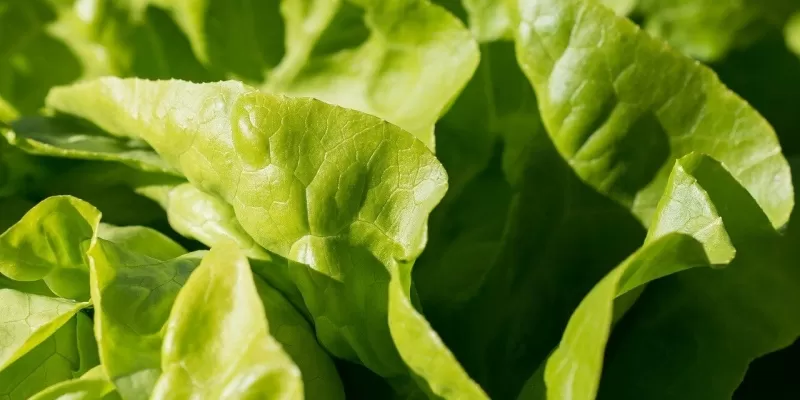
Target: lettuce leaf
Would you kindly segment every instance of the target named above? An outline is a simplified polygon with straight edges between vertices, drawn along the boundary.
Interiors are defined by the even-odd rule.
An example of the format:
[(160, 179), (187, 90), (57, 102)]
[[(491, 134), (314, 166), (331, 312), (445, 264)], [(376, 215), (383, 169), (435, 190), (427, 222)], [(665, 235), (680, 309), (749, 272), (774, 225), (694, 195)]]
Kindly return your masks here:
[(637, 12), (643, 16), (643, 26), (649, 33), (662, 38), (681, 51), (693, 57), (706, 61), (713, 61), (724, 57), (729, 51), (750, 45), (771, 30), (782, 28), (790, 15), (800, 7), (796, 2), (789, 0), (741, 1), (724, 0), (720, 1), (655, 0), (638, 0)]
[(221, 398), (226, 397), (251, 398), (300, 399), (304, 397), (300, 371), (269, 332), (262, 305), (246, 259), (239, 251), (235, 244), (229, 243), (214, 247), (206, 256), (178, 294), (166, 323), (161, 351), (161, 375), (155, 384), (151, 398), (156, 399), (180, 397), (186, 398), (197, 397)]
[(765, 392), (796, 394), (785, 372), (796, 369), (798, 282), (792, 179), (786, 157), (797, 156), (797, 117), (792, 109), (800, 58), (794, 53), (797, 4), (791, 1), (573, 0), (363, 0), (193, 1), (0, 0), (0, 231), (0, 326), (0, 397), (136, 399), (178, 397), (480, 399), (615, 398), (694, 399), (755, 398)]
[[(126, 136), (136, 132), (199, 189), (217, 195), (231, 205), (241, 226), (262, 247), (290, 260), (290, 272), (314, 320), (317, 336), (325, 348), (338, 357), (359, 361), (384, 377), (408, 376), (408, 366), (425, 384), (423, 388), (439, 395), (455, 391), (470, 397), (483, 397), (481, 389), (465, 375), (448, 351), (410, 304), (410, 267), (424, 245), (426, 218), (446, 188), (444, 170), (422, 142), (399, 128), (371, 116), (308, 99), (266, 94), (233, 82), (200, 85), (177, 81), (161, 82), (134, 80), (103, 79), (54, 90), (47, 100), (51, 108), (89, 120), (112, 134)], [(429, 350), (422, 360), (415, 349), (424, 344)], [(172, 112), (178, 104), (183, 112)]]
[[(543, 121), (558, 150), (584, 181), (628, 207), (646, 224), (651, 218), (670, 171), (671, 161), (693, 151), (707, 154), (722, 162), (750, 193), (764, 210), (775, 227), (785, 226), (793, 206), (793, 192), (788, 163), (784, 159), (774, 130), (755, 110), (725, 87), (711, 70), (674, 51), (640, 31), (629, 21), (618, 17), (595, 1), (571, 0), (562, 1), (538, 0), (533, 2), (520, 1), (518, 5), (519, 21), (515, 35), (518, 61), (537, 93)], [(594, 46), (598, 37), (602, 39), (603, 46)], [(662, 71), (656, 78), (652, 71)]]
[[(267, 82), (266, 88), (297, 96), (307, 96), (381, 117), (414, 134), (432, 150), (434, 145), (433, 126), (469, 79), (478, 63), (477, 46), (469, 33), (456, 18), (427, 0), (349, 1), (285, 0), (281, 6), (286, 26), (286, 55)], [(351, 37), (355, 37), (357, 46), (353, 46)], [(357, 20), (360, 12), (364, 21)]]
[(31, 397), (32, 400), (62, 400), (66, 398), (78, 400), (103, 399), (108, 400), (120, 398), (113, 386), (104, 374), (102, 367), (98, 366), (88, 371), (79, 378), (58, 383), (45, 389)]
[(18, 400), (27, 399), (49, 386), (81, 375), (87, 370), (97, 365), (97, 357), (91, 325), (91, 319), (82, 313), (78, 313), (34, 347), (30, 348), (28, 352), (9, 365), (0, 370), (0, 395), (12, 400)]
[[(171, 313), (178, 313), (173, 320), (184, 314), (173, 310), (191, 275), (201, 262), (211, 263), (206, 254), (197, 252), (170, 258), (156, 258), (153, 249), (163, 242), (152, 239), (146, 251), (137, 251), (130, 241), (114, 243), (101, 239), (89, 250), (92, 270), (92, 296), (95, 306), (95, 322), (98, 333), (100, 354), (106, 372), (123, 398), (149, 398), (180, 384), (180, 379), (174, 382), (167, 375), (164, 347)], [(271, 325), (270, 333), (283, 346), (302, 372), (306, 394), (316, 397), (323, 393), (334, 398), (343, 390), (330, 360), (317, 343), (311, 328), (300, 313), (280, 293), (258, 278), (253, 279)], [(225, 272), (242, 265), (249, 269), (240, 252), (233, 252), (229, 240), (227, 249), (214, 260)], [(198, 288), (188, 288), (189, 292), (197, 292)], [(193, 346), (191, 340), (187, 339), (187, 346)], [(229, 349), (221, 345), (220, 350)]]
[(88, 276), (88, 265), (84, 253), (84, 246), (95, 240), (98, 226), (100, 222), (100, 212), (90, 204), (70, 196), (55, 196), (42, 201), (26, 213), (23, 218), (0, 235), (0, 274), (16, 281), (43, 281), (52, 292), (61, 297), (79, 300), (89, 300)]

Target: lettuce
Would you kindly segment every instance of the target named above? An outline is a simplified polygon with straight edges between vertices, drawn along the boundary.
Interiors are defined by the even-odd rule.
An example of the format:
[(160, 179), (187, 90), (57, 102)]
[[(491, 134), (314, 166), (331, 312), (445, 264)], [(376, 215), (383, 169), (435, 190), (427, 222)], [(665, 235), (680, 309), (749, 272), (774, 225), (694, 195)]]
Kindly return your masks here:
[(688, 399), (763, 398), (767, 392), (798, 396), (797, 383), (775, 371), (795, 370), (800, 323), (800, 273), (792, 172), (800, 166), (797, 113), (791, 107), (798, 94), (798, 6), (791, 1), (509, 0), (340, 0), (220, 1), (0, 0), (0, 399), (310, 398), (551, 399)]

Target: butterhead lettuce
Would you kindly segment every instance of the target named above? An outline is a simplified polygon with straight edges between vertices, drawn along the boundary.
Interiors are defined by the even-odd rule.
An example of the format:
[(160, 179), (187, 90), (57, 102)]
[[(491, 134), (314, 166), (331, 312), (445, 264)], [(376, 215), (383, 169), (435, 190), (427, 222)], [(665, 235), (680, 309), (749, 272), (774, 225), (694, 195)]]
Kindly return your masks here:
[(796, 4), (790, 1), (571, 0), (141, 0), (0, 0), (0, 399), (360, 399), (755, 399), (800, 396), (795, 380), (780, 371), (795, 371), (800, 322), (800, 276), (793, 176), (797, 176), (800, 120), (791, 105), (800, 101)]

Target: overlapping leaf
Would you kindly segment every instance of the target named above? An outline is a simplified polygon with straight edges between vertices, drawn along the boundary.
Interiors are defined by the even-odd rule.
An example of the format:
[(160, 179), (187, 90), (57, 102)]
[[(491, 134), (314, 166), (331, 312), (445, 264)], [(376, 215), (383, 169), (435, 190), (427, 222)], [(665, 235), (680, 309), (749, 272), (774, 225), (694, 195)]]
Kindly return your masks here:
[(88, 303), (77, 303), (73, 301), (25, 293), (12, 289), (2, 288), (0, 292), (0, 299), (2, 303), (2, 313), (0, 317), (0, 324), (3, 334), (3, 341), (0, 350), (0, 371), (1, 371), (50, 337), (56, 331), (69, 321), (79, 311), (89, 305)]
[(79, 300), (89, 299), (88, 268), (84, 253), (86, 247), (94, 240), (100, 219), (100, 212), (89, 204), (78, 199), (68, 196), (58, 196), (46, 199), (27, 212), (23, 217), (0, 236), (0, 274), (16, 281), (43, 281), (52, 292), (61, 297)]
[(72, 121), (68, 121), (51, 118), (34, 117), (20, 120), (14, 124), (14, 129), (3, 132), (3, 136), (10, 144), (31, 154), (88, 160), (113, 161), (124, 163), (138, 169), (175, 175), (177, 173), (167, 165), (144, 143), (139, 140), (128, 138), (119, 138), (110, 136), (79, 125)]
[[(93, 300), (95, 304), (95, 322), (100, 338), (100, 355), (109, 377), (124, 398), (148, 398), (154, 390), (168, 390), (181, 383), (162, 376), (166, 370), (163, 351), (165, 330), (172, 312), (177, 320), (185, 312), (173, 310), (175, 302), (193, 271), (201, 261), (202, 253), (193, 253), (169, 259), (160, 248), (174, 248), (175, 245), (157, 238), (151, 238), (147, 247), (137, 248), (138, 236), (135, 241), (128, 240), (115, 243), (101, 239), (88, 251), (91, 258)], [(256, 278), (256, 283), (270, 322), (270, 334), (282, 344), (303, 373), (306, 393), (317, 398), (321, 392), (337, 398), (341, 387), (330, 360), (318, 345), (310, 327), (299, 312), (278, 292)], [(206, 262), (229, 274), (237, 268), (250, 268), (236, 253), (224, 254)], [(195, 341), (183, 337), (186, 346), (194, 346)], [(194, 292), (200, 290), (196, 287), (187, 290)], [(222, 318), (220, 324), (231, 323)], [(215, 346), (225, 351), (227, 346)], [(156, 385), (163, 385), (162, 389), (156, 389)], [(269, 391), (259, 392), (267, 396)], [(117, 227), (116, 238), (120, 237)], [(250, 320), (260, 320), (251, 316)]]
[[(155, 384), (151, 399), (176, 398), (236, 398), (303, 399), (303, 387), (299, 369), (286, 354), (279, 343), (270, 335), (262, 304), (245, 257), (241, 254), (235, 244), (229, 242), (211, 250), (188, 280), (176, 298), (164, 330), (164, 340), (160, 350), (162, 373)], [(335, 392), (328, 392), (332, 399), (339, 397)]]
[[(796, 6), (785, 1), (483, 0), (423, 0), (349, 1), (287, 0), (256, 3), (244, 0), (0, 2), (0, 56), (0, 121), (35, 111), (49, 86), (106, 73), (207, 81), (233, 76), (269, 93), (231, 81), (212, 84), (105, 79), (54, 90), (47, 103), (53, 110), (86, 119), (96, 128), (59, 115), (18, 120), (0, 145), (0, 228), (12, 227), (0, 237), (0, 292), (69, 309), (49, 315), (38, 328), (24, 331), (16, 318), (8, 321), (15, 335), (0, 373), (0, 393), (15, 398), (44, 398), (238, 397), (329, 398), (384, 397), (477, 398), (729, 398), (751, 360), (792, 343), (800, 334), (797, 317), (796, 228), (778, 235), (794, 206), (789, 170), (773, 131), (761, 116), (688, 55), (709, 60), (734, 52), (713, 68), (774, 124), (789, 155), (795, 151), (791, 58), (778, 32)], [(214, 248), (197, 270), (201, 258), (151, 228), (100, 225), (98, 208), (116, 223), (166, 226)], [(90, 286), (99, 343), (94, 343), (85, 306), (57, 296), (85, 300)], [(609, 10), (628, 15), (684, 53), (680, 54)], [(35, 208), (26, 200), (75, 193), (98, 207), (67, 197), (49, 198)], [(269, 92), (308, 95), (362, 112)], [(725, 263), (737, 257), (722, 270), (694, 267)], [(793, 45), (793, 25), (787, 26), (784, 40)]]
[(634, 24), (617, 16), (594, 0), (538, 0), (518, 2), (518, 23), (515, 35), (517, 54), (520, 64), (536, 90), (544, 123), (559, 151), (584, 181), (628, 207), (645, 223), (650, 220), (667, 179), (672, 160), (693, 151), (707, 154), (721, 161), (752, 195), (777, 227), (786, 224), (793, 205), (792, 186), (788, 165), (783, 157), (774, 131), (764, 119), (745, 102), (726, 88), (711, 71), (638, 30)]
[[(749, 194), (724, 167), (712, 160), (706, 159), (690, 166), (690, 172), (709, 195), (723, 221), (737, 252), (736, 257), (729, 266), (721, 270), (700, 269), (678, 274), (653, 283), (617, 327), (611, 339), (600, 394), (618, 398), (637, 398), (645, 392), (650, 399), (674, 397), (704, 399), (729, 398), (741, 381), (749, 363), (755, 358), (790, 345), (800, 336), (800, 323), (794, 315), (794, 305), (799, 303), (795, 237), (792, 233), (782, 237), (771, 228), (768, 218)], [(659, 363), (651, 370), (638, 372), (639, 380), (633, 384), (625, 378), (645, 353), (659, 358)], [(701, 371), (713, 371), (715, 379), (710, 382), (701, 377)]]
[(184, 236), (197, 240), (210, 247), (226, 241), (234, 241), (251, 260), (251, 264), (255, 272), (280, 291), (302, 312), (307, 313), (301, 296), (288, 271), (289, 265), (288, 260), (266, 250), (257, 244), (240, 225), (231, 206), (217, 196), (202, 191), (190, 184), (185, 183), (176, 185), (145, 185), (137, 188), (138, 192), (158, 201), (166, 212), (171, 227)]
[(734, 258), (735, 250), (726, 231), (722, 220), (709, 196), (691, 173), (694, 167), (703, 164), (707, 167), (711, 163), (698, 155), (688, 155), (676, 163), (645, 244), (603, 279), (583, 300), (572, 316), (559, 346), (549, 358), (544, 373), (544, 380), (547, 386), (547, 398), (563, 398), (590, 399), (595, 398), (599, 385), (606, 343), (615, 315), (622, 311), (615, 308), (615, 299), (653, 280), (695, 267), (726, 264)]
[[(290, 260), (290, 271), (314, 320), (318, 338), (333, 355), (362, 362), (376, 372), (387, 377), (407, 375), (407, 363), (435, 394), (459, 392), (472, 397), (482, 396), (480, 389), (463, 373), (435, 335), (417, 335), (430, 329), (409, 303), (410, 265), (424, 242), (426, 217), (444, 191), (444, 172), (422, 143), (403, 130), (370, 116), (307, 99), (297, 99), (265, 94), (232, 82), (202, 85), (179, 82), (106, 79), (53, 91), (48, 103), (58, 110), (79, 116), (119, 135), (135, 131), (200, 189), (218, 195), (232, 206), (242, 228), (262, 247)], [(433, 368), (417, 359), (416, 348), (424, 343), (418, 340), (430, 341), (427, 345), (445, 368)], [(408, 348), (405, 336), (416, 339), (415, 348)], [(399, 312), (406, 323), (395, 322), (394, 312)], [(179, 103), (183, 112), (172, 112)]]
[(81, 400), (115, 400), (121, 398), (115, 391), (114, 387), (105, 375), (103, 368), (99, 366), (88, 371), (79, 378), (58, 383), (45, 389), (31, 397), (31, 400), (62, 400), (66, 399)]
[(294, 95), (311, 96), (331, 103), (365, 112), (385, 119), (414, 134), (430, 148), (434, 145), (433, 124), (453, 101), (472, 75), (478, 63), (478, 49), (469, 32), (455, 17), (427, 0), (350, 1), (344, 0), (285, 0), (281, 5), (286, 27), (286, 55), (266, 84), (267, 88)]
[(734, 49), (750, 45), (771, 30), (781, 30), (792, 12), (798, 10), (800, 5), (791, 0), (700, 0), (637, 0), (637, 12), (643, 16), (643, 25), (648, 32), (665, 40), (688, 55), (706, 61), (718, 60)]
[(62, 325), (34, 347), (29, 348), (27, 352), (11, 364), (0, 369), (0, 395), (11, 400), (20, 400), (27, 399), (49, 386), (81, 375), (86, 371), (96, 365), (98, 361), (90, 319), (82, 313), (78, 313)]
[(194, 57), (190, 45), (173, 20), (163, 10), (152, 7), (144, 10), (134, 9), (132, 3), (96, 0), (80, 1), (49, 1), (45, 0), (15, 1), (4, 0), (0, 5), (0, 23), (3, 27), (0, 33), (0, 114), (0, 120), (9, 122), (19, 116), (34, 112), (42, 105), (45, 96), (51, 87), (66, 84), (79, 79), (113, 74), (127, 76), (131, 75), (155, 78), (178, 76), (188, 79), (203, 80), (215, 79), (215, 75), (206, 71)]

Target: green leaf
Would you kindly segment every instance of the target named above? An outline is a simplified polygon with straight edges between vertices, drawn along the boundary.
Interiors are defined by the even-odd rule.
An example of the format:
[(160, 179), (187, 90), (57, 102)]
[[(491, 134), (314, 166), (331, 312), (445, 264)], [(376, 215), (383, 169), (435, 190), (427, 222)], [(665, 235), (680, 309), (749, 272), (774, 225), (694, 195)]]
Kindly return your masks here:
[(85, 314), (80, 313), (77, 315), (76, 328), (76, 346), (79, 357), (79, 366), (73, 375), (76, 376), (81, 376), (100, 364), (97, 341), (94, 335), (93, 324), (92, 319)]
[[(800, 335), (800, 326), (789, 310), (775, 305), (790, 304), (797, 300), (797, 282), (791, 261), (794, 247), (787, 247), (789, 237), (779, 238), (767, 218), (752, 198), (718, 162), (706, 156), (691, 155), (681, 159), (673, 171), (670, 188), (662, 200), (654, 226), (671, 226), (690, 234), (699, 241), (692, 248), (654, 248), (655, 244), (676, 236), (669, 234), (646, 244), (631, 260), (640, 261), (643, 253), (651, 253), (650, 268), (626, 263), (609, 275), (587, 296), (570, 321), (561, 345), (548, 362), (545, 374), (549, 398), (561, 398), (569, 393), (571, 398), (594, 398), (600, 383), (600, 395), (615, 398), (694, 398), (699, 399), (730, 398), (750, 361), (756, 357), (788, 345)], [(635, 279), (641, 283), (693, 265), (702, 265), (706, 256), (709, 263), (725, 263), (732, 255), (730, 243), (718, 240), (719, 235), (708, 235), (709, 230), (721, 231), (720, 219), (724, 222), (732, 243), (738, 248), (737, 257), (723, 270), (697, 269), (666, 277), (652, 283), (615, 330), (608, 348), (604, 349), (611, 323), (613, 297), (640, 283), (625, 280)], [(640, 371), (641, 361), (658, 356), (654, 371)], [(715, 371), (713, 385), (701, 377), (703, 371)], [(607, 359), (600, 382), (600, 369), (605, 351)], [(602, 336), (588, 334), (597, 331), (605, 332)], [(694, 212), (701, 218), (690, 218)], [(659, 236), (651, 231), (651, 239)]]
[(572, 312), (592, 286), (641, 244), (645, 232), (628, 211), (601, 196), (579, 180), (555, 150), (541, 124), (533, 91), (517, 64), (512, 43), (495, 42), (482, 45), (482, 63), (478, 72), (449, 112), (437, 125), (437, 155), (447, 169), (450, 185), (449, 193), (431, 215), (429, 243), (414, 268), (414, 283), (419, 292), (426, 316), (472, 377), (494, 398), (514, 398), (523, 384), (556, 345)]
[(614, 11), (617, 15), (624, 16), (630, 14), (634, 10), (641, 0), (600, 0), (600, 2), (606, 6)]
[(547, 387), (547, 398), (595, 399), (603, 362), (603, 355), (614, 315), (614, 298), (623, 293), (625, 287), (629, 285), (634, 287), (648, 280), (643, 278), (634, 283), (624, 283), (624, 274), (648, 274), (665, 275), (671, 272), (709, 264), (702, 247), (697, 241), (686, 235), (670, 234), (650, 242), (632, 256), (599, 283), (587, 296), (574, 312), (566, 328), (561, 342), (555, 352), (549, 357), (544, 377)]
[(264, 310), (246, 259), (234, 244), (230, 242), (213, 248), (190, 277), (176, 299), (165, 329), (161, 363), (163, 372), (154, 389), (152, 399), (202, 397), (215, 398), (234, 397), (239, 398), (302, 399), (303, 395), (300, 371), (269, 332)]
[(98, 237), (120, 246), (131, 252), (135, 252), (154, 259), (162, 261), (178, 257), (188, 252), (183, 247), (168, 237), (152, 228), (137, 226), (118, 227), (100, 223), (98, 231)]
[(88, 269), (84, 254), (85, 246), (94, 240), (100, 218), (100, 212), (87, 202), (69, 196), (55, 196), (44, 200), (31, 209), (15, 224), (0, 236), (0, 274), (17, 281), (32, 281), (43, 280), (56, 295), (71, 299), (84, 300), (89, 298)]
[(69, 320), (80, 310), (87, 307), (90, 303), (78, 303), (68, 300), (37, 295), (20, 292), (12, 289), (2, 288), (0, 292), (0, 312), (0, 329), (3, 333), (3, 340), (0, 347), (0, 370), (2, 370), (44, 341)]
[[(150, 199), (143, 192), (163, 185), (172, 186), (185, 182), (184, 178), (160, 173), (143, 171), (121, 163), (100, 161), (58, 162), (50, 176), (41, 179), (31, 191), (32, 195), (44, 197), (67, 194), (84, 200), (95, 206), (103, 215), (103, 222), (116, 225), (136, 225), (159, 226), (166, 225), (166, 215), (157, 202)], [(41, 163), (46, 159), (38, 158)]]
[(167, 213), (169, 222), (173, 229), (182, 235), (199, 241), (210, 247), (227, 240), (235, 241), (248, 257), (268, 261), (275, 258), (256, 243), (244, 230), (236, 219), (233, 208), (218, 197), (201, 191), (190, 184), (185, 183), (174, 186), (163, 186), (159, 189), (163, 192), (156, 195), (151, 191), (154, 198), (159, 198), (161, 204)]
[(638, 0), (638, 11), (644, 18), (643, 26), (649, 33), (661, 37), (672, 45), (690, 56), (706, 61), (713, 61), (721, 58), (733, 49), (750, 45), (771, 29), (783, 27), (792, 11), (798, 10), (800, 6), (792, 0)]
[[(389, 328), (398, 351), (403, 360), (412, 372), (417, 383), (429, 398), (488, 399), (482, 388), (465, 373), (457, 360), (422, 315), (412, 305), (408, 289), (409, 272), (394, 271), (389, 286)], [(408, 266), (401, 265), (396, 268), (408, 268)]]
[(256, 243), (243, 229), (236, 218), (233, 208), (217, 196), (202, 191), (187, 183), (175, 185), (156, 185), (137, 188), (138, 192), (159, 202), (166, 211), (170, 226), (183, 236), (197, 240), (210, 248), (225, 241), (235, 241), (250, 259), (254, 271), (287, 296), (294, 306), (307, 313), (301, 296), (288, 271), (288, 260), (267, 251)]
[[(355, 1), (285, 0), (281, 6), (286, 26), (286, 55), (265, 85), (267, 89), (298, 96), (307, 96), (374, 115), (387, 120), (414, 134), (430, 148), (434, 145), (433, 124), (455, 99), (474, 71), (479, 59), (477, 46), (469, 33), (458, 20), (443, 9), (424, 0)], [(350, 30), (360, 26), (369, 32), (356, 32), (357, 43), (353, 46)], [(325, 46), (326, 40), (335, 44)]]
[(468, 16), (469, 27), (477, 39), (483, 42), (488, 42), (513, 38), (512, 20), (510, 10), (506, 1), (488, 0), (462, 0), (463, 4)]
[(50, 87), (71, 82), (82, 76), (82, 64), (67, 44), (57, 38), (48, 28), (57, 22), (61, 10), (49, 2), (41, 0), (31, 1), (5, 1), (0, 12), (0, 35), (3, 39), (0, 45), (0, 96), (9, 107), (13, 109), (12, 114), (33, 112), (42, 105), (42, 101)]
[[(261, 82), (266, 78), (266, 74), (279, 62), (284, 52), (283, 23), (279, 13), (279, 1), (216, 0), (186, 1), (151, 0), (143, 2), (149, 2), (169, 11), (188, 38), (194, 53), (202, 62), (216, 69), (248, 81)], [(238, 29), (229, 29), (234, 25)]]
[(606, 344), (616, 312), (614, 305), (616, 298), (653, 280), (699, 266), (727, 264), (733, 258), (735, 251), (725, 230), (721, 218), (709, 196), (691, 172), (697, 165), (710, 166), (709, 161), (702, 156), (692, 154), (683, 158), (675, 164), (664, 195), (661, 199), (645, 245), (603, 279), (583, 300), (571, 317), (559, 346), (548, 359), (544, 374), (544, 380), (547, 386), (547, 398), (594, 399), (599, 385)]
[(313, 327), (308, 322), (282, 294), (257, 277), (253, 278), (264, 308), (268, 322), (270, 335), (274, 337), (281, 345), (286, 354), (290, 357), (300, 370), (302, 374), (305, 396), (312, 399), (317, 398), (344, 399), (344, 393), (341, 381), (331, 358), (323, 349), (317, 341)]
[[(618, 17), (592, 0), (541, 0), (519, 2), (519, 22), (516, 34), (517, 56), (522, 67), (537, 92), (544, 124), (560, 152), (582, 179), (629, 208), (644, 222), (650, 220), (667, 179), (673, 160), (693, 151), (707, 154), (721, 161), (756, 200), (776, 227), (785, 225), (793, 206), (793, 194), (789, 169), (772, 128), (754, 109), (727, 89), (710, 70), (683, 56), (639, 30), (629, 21)], [(596, 46), (599, 38), (603, 46)]]
[(18, 111), (5, 100), (0, 96), (0, 122), (9, 123), (19, 117)]
[[(543, 132), (533, 92), (517, 64), (512, 43), (494, 42), (481, 45), (482, 59), (477, 72), (449, 111), (437, 124), (437, 157), (447, 170), (449, 190), (441, 203), (431, 214), (429, 245), (415, 267), (415, 281), (427, 313), (433, 309), (454, 308), (476, 294), (500, 250), (505, 221), (501, 218), (475, 218), (476, 215), (506, 215), (515, 187), (523, 181), (525, 167), (529, 162), (532, 139)], [(497, 154), (501, 143), (503, 153)]]
[(779, 137), (784, 155), (788, 157), (800, 153), (800, 138), (795, 133), (800, 125), (800, 117), (792, 106), (800, 97), (800, 81), (794, 80), (800, 67), (800, 57), (790, 51), (784, 38), (779, 32), (773, 32), (747, 48), (731, 52), (725, 59), (714, 65), (715, 72), (719, 74), (721, 80), (762, 114), (775, 129)]
[(87, 372), (79, 378), (58, 383), (43, 390), (29, 399), (32, 400), (97, 400), (102, 399), (106, 400), (119, 399), (115, 391), (113, 384), (108, 380), (102, 367), (98, 366)]
[[(716, 161), (707, 156), (693, 153), (678, 160), (675, 164), (649, 229), (645, 243), (652, 241), (669, 234), (676, 233), (690, 235), (702, 244), (705, 254), (710, 262), (717, 265), (729, 263), (734, 257), (736, 251), (724, 226), (723, 221), (709, 195), (693, 175), (696, 170), (717, 169)], [(656, 278), (651, 278), (643, 281), (648, 281)], [(628, 291), (621, 288), (621, 292)], [(639, 285), (644, 282), (634, 284)], [(631, 280), (629, 276), (629, 285)]]
[[(82, 373), (83, 367), (88, 361), (81, 357), (88, 356), (89, 360), (96, 360), (96, 355), (88, 355), (80, 350), (80, 342), (93, 342), (91, 329), (82, 329), (81, 326), (91, 325), (89, 318), (79, 312), (75, 318), (70, 319), (58, 329), (20, 358), (0, 371), (0, 397), (11, 400), (21, 400), (28, 399), (38, 392), (50, 386), (66, 380), (73, 379), (76, 373)], [(86, 365), (91, 368), (95, 365)]]
[[(503, 0), (452, 0), (463, 4), (463, 11), (466, 15), (470, 29), (477, 40), (483, 43), (500, 41), (513, 40), (514, 34), (511, 2)], [(620, 15), (626, 15), (634, 9), (638, 0), (599, 0)], [(435, 2), (447, 7), (451, 0), (437, 0)]]
[(787, 45), (791, 51), (800, 56), (800, 12), (796, 12), (798, 13), (793, 14), (786, 24), (784, 33), (786, 40)]
[[(417, 320), (413, 325), (394, 324), (389, 321), (390, 279), (400, 279), (404, 296), (410, 296), (410, 262), (420, 253), (425, 237), (426, 218), (446, 188), (444, 170), (423, 144), (408, 133), (377, 118), (310, 99), (296, 99), (262, 93), (233, 82), (200, 85), (177, 81), (165, 82), (105, 79), (54, 90), (48, 100), (54, 108), (86, 118), (104, 129), (116, 129), (118, 134), (137, 132), (200, 189), (218, 196), (231, 205), (242, 228), (263, 248), (290, 260), (289, 270), (314, 320), (319, 340), (335, 356), (359, 361), (385, 377), (408, 376), (404, 360), (435, 390), (462, 390), (468, 397), (480, 391), (456, 365), (430, 372), (409, 354), (416, 351), (398, 343), (415, 332), (429, 331), (413, 344), (441, 353), (427, 355), (439, 360), (454, 361), (435, 334)], [(207, 118), (203, 124), (193, 124), (199, 115)], [(149, 118), (160, 114), (158, 123)]]
[(190, 42), (174, 19), (164, 10), (154, 7), (140, 7), (142, 1), (128, 2), (130, 1), (105, 3), (94, 15), (94, 23), (97, 27), (89, 39), (95, 46), (100, 45), (109, 55), (109, 61), (113, 66), (116, 75), (155, 78), (179, 77), (196, 81), (213, 80), (219, 79), (220, 75), (215, 71), (209, 71), (193, 54)]
[(162, 329), (168, 318), (171, 307), (181, 288), (190, 274), (200, 262), (200, 255), (194, 253), (164, 261), (134, 251), (129, 247), (98, 239), (88, 251), (91, 268), (91, 287), (95, 313), (95, 330), (99, 338), (100, 359), (108, 376), (125, 399), (147, 399), (160, 373), (160, 352), (162, 341)]
[(83, 78), (112, 75), (166, 78), (175, 76), (195, 80), (218, 80), (218, 75), (205, 69), (194, 57), (189, 42), (166, 12), (158, 8), (134, 9), (132, 2), (80, 1), (70, 0), (66, 1), (32, 0), (4, 2), (0, 15), (1, 33), (0, 56), (0, 103), (6, 103), (5, 119), (34, 112), (41, 107), (45, 96), (51, 87), (70, 83)]
[(546, 133), (532, 132), (524, 147), (522, 162), (514, 167), (520, 171), (513, 185), (506, 180), (501, 157), (495, 157), (487, 170), (473, 180), (442, 221), (443, 229), (431, 238), (428, 248), (416, 268), (415, 283), (419, 289), (426, 315), (468, 371), (493, 398), (512, 398), (518, 394), (522, 385), (555, 347), (572, 312), (590, 289), (641, 244), (644, 234), (640, 225), (627, 210), (596, 192), (580, 180), (558, 154)]
[(447, 203), (449, 198), (460, 196), (465, 185), (488, 167), (496, 152), (498, 142), (503, 142), (502, 168), (508, 182), (515, 186), (520, 179), (532, 138), (543, 130), (535, 96), (526, 78), (519, 69), (514, 53), (513, 43), (494, 42), (481, 45), (482, 60), (478, 70), (451, 109), (437, 124), (437, 155), (447, 170), (449, 183), (448, 197), (442, 202)]
[[(98, 294), (93, 296), (95, 303), (95, 316), (101, 336), (100, 349), (104, 364), (112, 380), (125, 398), (147, 398), (160, 374), (160, 354), (164, 326), (177, 294), (189, 275), (200, 261), (198, 252), (170, 260), (161, 261), (154, 258), (153, 241), (150, 249), (139, 249), (128, 240), (119, 241), (121, 235), (115, 235), (116, 244), (102, 239), (89, 251), (93, 267), (93, 284), (97, 285)], [(271, 322), (270, 332), (296, 361), (303, 374), (307, 393), (326, 393), (331, 397), (342, 390), (331, 361), (316, 341), (313, 331), (304, 318), (280, 293), (257, 278), (256, 284)], [(129, 230), (139, 228), (115, 228)], [(101, 224), (101, 238), (104, 232)]]
[[(792, 229), (783, 237), (773, 230), (767, 217), (750, 195), (721, 164), (709, 158), (702, 158), (684, 167), (706, 191), (723, 221), (737, 253), (730, 265), (722, 270), (696, 269), (665, 278), (652, 283), (617, 327), (611, 339), (599, 394), (615, 398), (661, 398), (714, 399), (730, 398), (742, 379), (750, 361), (762, 355), (788, 346), (800, 336), (800, 322), (790, 305), (800, 303), (800, 279), (794, 262), (797, 258), (797, 237)], [(637, 380), (630, 381), (630, 371), (637, 368), (645, 354), (660, 361), (650, 369), (637, 371)], [(714, 371), (714, 381), (702, 377), (702, 371)]]
[[(14, 280), (0, 274), (0, 288), (11, 289), (28, 294), (50, 297), (59, 297), (53, 293), (44, 281), (39, 280), (33, 281), (20, 281)], [(21, 211), (24, 213), (25, 210)]]
[(19, 120), (14, 123), (13, 130), (4, 131), (3, 135), (9, 143), (31, 154), (88, 160), (111, 161), (121, 162), (135, 168), (147, 171), (158, 172), (176, 175), (175, 171), (166, 164), (141, 140), (115, 137), (80, 126), (71, 121), (64, 121), (57, 118), (32, 117)]

